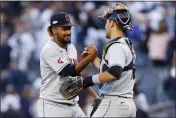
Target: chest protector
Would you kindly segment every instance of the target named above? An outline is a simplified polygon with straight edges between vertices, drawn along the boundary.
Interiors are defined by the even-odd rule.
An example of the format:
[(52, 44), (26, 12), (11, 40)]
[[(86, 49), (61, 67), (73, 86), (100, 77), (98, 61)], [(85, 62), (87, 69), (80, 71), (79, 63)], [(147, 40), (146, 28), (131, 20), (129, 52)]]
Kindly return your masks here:
[[(135, 79), (136, 64), (136, 55), (133, 48), (132, 43), (130, 40), (124, 39), (130, 50), (132, 54), (132, 61), (129, 63), (131, 64), (129, 64), (123, 68), (123, 71), (133, 70), (133, 79)], [(123, 43), (121, 42), (116, 41), (120, 38), (116, 39), (112, 41), (111, 41), (107, 44), (104, 46), (102, 55), (102, 59), (106, 60), (105, 59), (105, 56), (110, 46), (115, 43)], [(102, 70), (104, 71), (107, 69), (103, 70), (105, 69)]]

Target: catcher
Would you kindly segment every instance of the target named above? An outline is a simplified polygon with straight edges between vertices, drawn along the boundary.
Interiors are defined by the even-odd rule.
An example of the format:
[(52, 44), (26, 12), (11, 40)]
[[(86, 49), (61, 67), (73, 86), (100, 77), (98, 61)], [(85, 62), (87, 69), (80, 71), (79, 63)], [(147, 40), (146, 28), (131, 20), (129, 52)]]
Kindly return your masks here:
[[(110, 40), (103, 50), (102, 59), (100, 65), (100, 60), (97, 56), (93, 61), (93, 63), (96, 68), (100, 70), (100, 74), (95, 75), (84, 78), (80, 77), (73, 78), (68, 80), (69, 85), (66, 90), (61, 92), (68, 96), (73, 90), (76, 95), (81, 89), (86, 88), (95, 84), (102, 84), (100, 90), (102, 101), (99, 100), (96, 104), (91, 114), (93, 118), (94, 117), (136, 117), (136, 108), (135, 104), (133, 100), (133, 89), (135, 81), (135, 76), (136, 56), (131, 42), (125, 35), (125, 31), (133, 29), (132, 25), (131, 18), (128, 8), (123, 4), (119, 3), (116, 3), (108, 7), (101, 17), (106, 20), (106, 38), (110, 39)], [(85, 49), (84, 54), (85, 58), (89, 56), (89, 52), (93, 48), (89, 46)], [(75, 86), (79, 87), (80, 89), (76, 88), (76, 91)]]

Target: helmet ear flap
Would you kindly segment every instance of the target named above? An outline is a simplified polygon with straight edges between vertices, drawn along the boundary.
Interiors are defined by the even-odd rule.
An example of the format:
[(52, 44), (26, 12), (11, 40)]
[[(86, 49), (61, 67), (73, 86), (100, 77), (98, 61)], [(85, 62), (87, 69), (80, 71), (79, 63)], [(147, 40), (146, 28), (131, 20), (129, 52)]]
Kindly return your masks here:
[(129, 25), (125, 25), (123, 28), (124, 30), (128, 30), (132, 31), (133, 30), (133, 26)]
[(117, 14), (117, 17), (119, 21), (123, 24), (127, 24), (129, 22), (130, 18), (130, 16), (128, 12), (124, 12)]
[(133, 27), (132, 26), (131, 17), (128, 11), (123, 11), (119, 12), (116, 14), (117, 22), (119, 22), (119, 26), (123, 29), (125, 30), (129, 30), (132, 31)]

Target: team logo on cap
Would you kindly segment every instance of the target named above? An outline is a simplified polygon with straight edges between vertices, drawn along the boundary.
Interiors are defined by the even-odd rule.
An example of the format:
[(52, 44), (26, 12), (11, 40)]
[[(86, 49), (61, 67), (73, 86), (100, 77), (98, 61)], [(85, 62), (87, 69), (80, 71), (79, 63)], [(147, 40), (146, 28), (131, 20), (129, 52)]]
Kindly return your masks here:
[(55, 20), (51, 23), (55, 24), (59, 21), (55, 21)]
[(70, 21), (70, 17), (67, 15), (65, 15), (66, 22), (67, 20), (69, 22)]

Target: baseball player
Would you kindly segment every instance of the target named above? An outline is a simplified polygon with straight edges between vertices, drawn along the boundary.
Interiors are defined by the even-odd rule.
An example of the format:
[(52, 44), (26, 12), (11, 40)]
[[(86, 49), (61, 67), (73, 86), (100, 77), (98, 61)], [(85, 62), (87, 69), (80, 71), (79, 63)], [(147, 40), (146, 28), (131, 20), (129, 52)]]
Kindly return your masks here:
[[(54, 14), (51, 18), (50, 23), (50, 27), (49, 25), (48, 30), (49, 34), (52, 38), (43, 48), (41, 52), (40, 59), (40, 68), (42, 80), (42, 85), (40, 91), (40, 97), (38, 103), (37, 110), (39, 118), (40, 117), (83, 117), (85, 116), (83, 112), (79, 106), (78, 105), (77, 100), (78, 102), (78, 97), (75, 98), (70, 100), (65, 99), (60, 93), (59, 89), (62, 82), (67, 76), (78, 76), (81, 71), (85, 68), (88, 63), (94, 60), (97, 55), (97, 50), (93, 47), (89, 50), (90, 54), (78, 63), (77, 62), (77, 51), (75, 47), (71, 44), (71, 28), (74, 24), (70, 23), (70, 18), (68, 14), (61, 12), (60, 13)], [(95, 99), (99, 98), (90, 87), (88, 89), (89, 94)]]
[[(131, 41), (125, 36), (125, 32), (128, 30), (132, 31), (132, 27), (130, 14), (128, 9), (124, 4), (118, 3), (113, 4), (113, 5), (108, 7), (102, 16), (99, 16), (102, 18), (106, 20), (106, 38), (111, 39), (105, 47), (104, 46), (101, 63), (100, 65), (100, 59), (96, 58), (93, 62), (94, 66), (100, 69), (100, 74), (95, 75), (84, 78), (83, 83), (83, 87), (85, 88), (91, 86), (95, 84), (102, 84), (100, 91), (102, 98), (103, 98), (101, 102), (99, 102), (99, 105), (96, 111), (94, 111), (94, 113), (92, 117), (135, 117), (136, 115), (136, 108), (135, 104), (133, 100), (133, 89), (135, 81), (135, 64), (136, 58), (134, 50)], [(90, 47), (86, 47), (88, 48), (84, 50), (88, 52), (89, 52)]]

